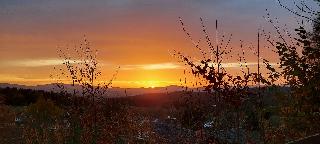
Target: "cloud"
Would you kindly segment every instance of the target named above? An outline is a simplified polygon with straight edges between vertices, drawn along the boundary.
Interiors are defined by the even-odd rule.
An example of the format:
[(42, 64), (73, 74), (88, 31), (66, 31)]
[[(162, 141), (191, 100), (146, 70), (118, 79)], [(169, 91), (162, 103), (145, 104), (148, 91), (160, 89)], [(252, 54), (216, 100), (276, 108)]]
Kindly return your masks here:
[(121, 66), (121, 69), (124, 70), (132, 70), (136, 69), (145, 70), (155, 70), (172, 69), (178, 69), (182, 68), (182, 66), (178, 64), (172, 63), (159, 63), (157, 64), (149, 64), (133, 65), (125, 65)]
[[(26, 60), (22, 60), (4, 61), (0, 62), (0, 66), (21, 67), (40, 67), (51, 66), (62, 65), (63, 61), (62, 59), (28, 59)], [(185, 67), (184, 65), (175, 63), (168, 62), (166, 63), (144, 64), (130, 65), (121, 65), (121, 69), (124, 70), (155, 70), (174, 69), (182, 69)], [(248, 66), (254, 66), (258, 64), (255, 62), (239, 63), (231, 62), (229, 63), (221, 63), (221, 66), (225, 68), (236, 68), (247, 65)], [(102, 66), (109, 65), (111, 64), (105, 63), (107, 62), (103, 62), (98, 65)], [(276, 63), (270, 63), (270, 65), (274, 66), (279, 65)], [(215, 63), (210, 63), (209, 65), (217, 66), (217, 64)], [(262, 62), (260, 66), (264, 65)], [(76, 59), (75, 62), (79, 62)]]
[(8, 83), (6, 82), (14, 83), (20, 83), (29, 84), (33, 85), (34, 82), (43, 83), (53, 82), (51, 81), (54, 79), (48, 78), (23, 78), (25, 77), (9, 74), (0, 74), (0, 83)]
[(0, 62), (1, 67), (2, 66), (17, 67), (38, 67), (51, 66), (60, 65), (64, 62), (63, 61), (62, 59), (27, 59), (25, 60), (20, 60), (6, 61)]
[[(241, 66), (244, 67), (247, 65), (248, 67), (253, 66), (259, 65), (257, 64), (259, 63), (255, 62), (240, 63), (236, 63), (230, 62), (232, 63), (221, 63), (221, 67), (228, 68), (240, 68)], [(268, 63), (272, 66), (276, 66), (279, 64), (275, 63)], [(217, 65), (216, 63), (212, 63), (209, 65), (217, 66)], [(260, 64), (262, 66), (265, 64), (261, 63)]]
[[(173, 63), (169, 63), (169, 62), (167, 63), (150, 64), (132, 65), (122, 65), (121, 68), (123, 70), (156, 70), (173, 69), (183, 69), (185, 66), (179, 64)], [(255, 66), (258, 64), (255, 62), (241, 63), (237, 63), (231, 62), (229, 63), (221, 63), (221, 66), (225, 68), (236, 68), (245, 67), (246, 64), (249, 68), (251, 66)], [(270, 65), (274, 66), (279, 65), (276, 63), (270, 63)], [(208, 65), (218, 66), (216, 65), (218, 64), (212, 63)], [(262, 66), (265, 64), (261, 63), (259, 64)]]

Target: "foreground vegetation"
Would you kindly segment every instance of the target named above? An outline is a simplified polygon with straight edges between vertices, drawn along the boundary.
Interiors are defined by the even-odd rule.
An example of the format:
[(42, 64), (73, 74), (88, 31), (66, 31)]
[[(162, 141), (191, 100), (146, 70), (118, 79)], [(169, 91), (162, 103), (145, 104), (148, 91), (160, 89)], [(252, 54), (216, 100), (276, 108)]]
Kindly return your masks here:
[[(0, 89), (0, 108), (1, 112), (0, 119), (1, 124), (0, 133), (1, 143), (113, 143), (284, 143), (319, 133), (320, 125), (320, 101), (319, 96), (320, 90), (319, 75), (320, 71), (319, 12), (315, 12), (309, 9), (309, 13), (303, 9), (302, 13), (312, 14), (317, 18), (301, 17), (312, 22), (313, 31), (308, 32), (303, 24), (294, 30), (297, 35), (283, 34), (281, 27), (277, 26), (268, 13), (266, 19), (274, 26), (276, 33), (276, 39), (262, 31), (262, 35), (258, 35), (258, 44), (260, 39), (268, 41), (280, 58), (280, 66), (277, 70), (268, 60), (260, 57), (259, 45), (254, 53), (257, 57), (258, 63), (257, 72), (252, 71), (246, 64), (245, 54), (240, 52), (238, 60), (241, 65), (241, 72), (237, 75), (232, 75), (222, 65), (223, 60), (230, 55), (229, 40), (214, 43), (208, 34), (203, 19), (201, 21), (206, 47), (202, 48), (191, 36), (182, 20), (180, 20), (183, 30), (199, 52), (201, 58), (186, 55), (182, 52), (175, 52), (174, 56), (187, 66), (191, 76), (197, 80), (193, 85), (203, 88), (198, 91), (189, 91), (187, 85), (184, 92), (177, 92), (166, 94), (143, 95), (131, 97), (113, 98), (105, 97), (108, 88), (110, 88), (117, 72), (108, 82), (100, 83), (96, 79), (102, 74), (97, 67), (98, 63), (96, 53), (91, 47), (90, 43), (86, 39), (82, 45), (71, 52), (60, 50), (59, 56), (64, 59), (63, 66), (55, 68), (56, 73), (51, 76), (57, 81), (57, 87), (61, 93), (6, 88)], [(67, 90), (63, 84), (58, 82), (62, 79), (69, 79), (73, 86), (80, 86), (80, 90)], [(264, 64), (264, 68), (269, 71), (265, 74), (260, 74), (260, 59)], [(284, 81), (280, 85), (276, 82), (280, 80)], [(291, 9), (281, 5), (291, 12)], [(245, 48), (241, 42), (240, 48)], [(310, 8), (302, 4), (302, 7)]]

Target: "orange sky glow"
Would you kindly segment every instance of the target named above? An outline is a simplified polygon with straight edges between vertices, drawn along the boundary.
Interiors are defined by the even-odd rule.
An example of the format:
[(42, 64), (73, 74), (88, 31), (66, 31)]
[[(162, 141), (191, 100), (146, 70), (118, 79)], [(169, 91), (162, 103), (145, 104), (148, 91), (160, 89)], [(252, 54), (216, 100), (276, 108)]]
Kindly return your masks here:
[[(262, 28), (272, 31), (271, 27), (263, 17), (266, 13), (265, 9), (269, 10), (271, 14), (278, 17), (290, 26), (295, 20), (287, 17), (288, 13), (277, 5), (276, 1), (256, 0), (241, 1), (235, 0), (226, 1), (222, 0), (201, 0), (197, 1), (189, 0), (182, 1), (174, 0), (143, 0), (135, 1), (126, 0), (94, 1), (74, 0), (66, 1), (62, 0), (52, 1), (44, 1), (30, 0), (28, 3), (22, 0), (11, 0), (7, 2), (0, 2), (0, 83), (10, 83), (30, 85), (46, 84), (56, 82), (49, 77), (52, 72), (54, 66), (58, 66), (62, 63), (57, 54), (57, 47), (72, 47), (77, 46), (82, 42), (84, 34), (90, 42), (93, 48), (98, 50), (99, 67), (103, 74), (97, 81), (109, 81), (119, 65), (121, 68), (112, 86), (119, 87), (159, 87), (171, 85), (180, 85), (180, 79), (185, 77), (182, 71), (187, 68), (176, 58), (172, 56), (172, 52), (176, 50), (196, 58), (198, 54), (191, 42), (183, 31), (178, 19), (181, 17), (196, 40), (203, 37), (199, 18), (203, 17), (211, 37), (215, 38), (215, 19), (219, 21), (219, 37), (233, 35), (230, 46), (234, 49), (230, 55), (235, 55), (240, 52), (240, 40), (244, 40), (245, 47), (256, 46), (257, 29)], [(266, 48), (267, 43), (262, 39), (262, 57), (267, 58), (275, 65), (278, 59), (270, 49)], [(234, 57), (225, 61), (223, 65), (233, 73), (239, 73), (239, 65)], [(250, 66), (255, 70), (256, 64), (256, 57), (247, 47), (245, 55)]]

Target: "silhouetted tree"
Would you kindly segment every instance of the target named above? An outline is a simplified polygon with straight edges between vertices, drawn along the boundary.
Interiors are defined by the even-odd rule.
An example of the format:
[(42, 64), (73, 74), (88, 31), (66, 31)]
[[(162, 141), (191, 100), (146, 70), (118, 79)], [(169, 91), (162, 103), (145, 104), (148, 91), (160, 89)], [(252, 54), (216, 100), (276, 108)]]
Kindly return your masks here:
[[(258, 115), (262, 114), (261, 109), (263, 108), (262, 99), (258, 96), (259, 90), (255, 90), (249, 87), (259, 84), (268, 85), (273, 85), (275, 77), (279, 76), (275, 72), (271, 71), (266, 79), (260, 72), (252, 72), (247, 64), (243, 42), (240, 43), (240, 53), (238, 53), (238, 60), (240, 67), (240, 74), (236, 75), (230, 73), (222, 64), (229, 57), (233, 57), (230, 54), (233, 49), (230, 46), (231, 35), (226, 41), (224, 35), (222, 36), (221, 41), (217, 41), (218, 37), (217, 33), (215, 44), (207, 32), (206, 26), (204, 24), (203, 19), (200, 19), (201, 24), (206, 46), (205, 48), (200, 47), (200, 42), (194, 41), (191, 35), (187, 30), (184, 23), (180, 18), (180, 22), (183, 30), (199, 52), (202, 57), (200, 58), (195, 58), (192, 56), (186, 56), (180, 52), (175, 52), (173, 56), (176, 56), (191, 69), (191, 74), (196, 78), (201, 80), (193, 86), (204, 86), (204, 91), (210, 94), (210, 98), (206, 102), (202, 101), (194, 101), (197, 99), (191, 99), (189, 98), (185, 100), (186, 104), (183, 109), (182, 114), (184, 118), (181, 121), (186, 123), (190, 127), (196, 130), (202, 130), (206, 122), (211, 121), (214, 123), (209, 129), (211, 130), (211, 139), (213, 136), (215, 140), (223, 140), (232, 130), (236, 130), (235, 137), (231, 141), (240, 143), (246, 141), (243, 131), (244, 125), (248, 124), (259, 130), (260, 126), (259, 120), (259, 116), (255, 117), (253, 121), (246, 118), (247, 106), (249, 99), (253, 101), (251, 109), (254, 114)], [(266, 67), (273, 68), (266, 59), (262, 59)], [(258, 51), (254, 53), (260, 60), (259, 51)], [(217, 30), (218, 26), (216, 21), (216, 34)], [(249, 130), (247, 132), (249, 133), (253, 130)]]
[[(284, 85), (289, 86), (291, 91), (287, 97), (281, 100), (281, 112), (285, 127), (279, 130), (288, 139), (296, 139), (318, 132), (320, 126), (318, 122), (320, 119), (319, 113), (320, 99), (319, 95), (320, 89), (320, 58), (319, 35), (319, 22), (320, 12), (312, 9), (303, 1), (298, 4), (294, 3), (297, 9), (289, 8), (280, 1), (278, 1), (281, 6), (300, 18), (301, 22), (299, 28), (294, 29), (297, 35), (292, 35), (287, 29), (276, 25), (279, 23), (271, 18), (269, 13), (266, 18), (274, 27), (277, 33), (278, 39), (272, 41), (270, 35), (265, 38), (271, 45), (275, 47), (277, 53), (280, 59), (280, 70), (281, 76), (286, 80)], [(305, 22), (310, 22), (312, 25), (312, 32), (307, 32)], [(316, 0), (316, 2), (319, 6), (320, 2)]]
[[(71, 93), (72, 97), (71, 101), (73, 103), (69, 113), (72, 114), (73, 120), (71, 120), (76, 131), (74, 131), (74, 138), (77, 139), (81, 137), (81, 142), (86, 143), (96, 143), (98, 138), (98, 124), (100, 111), (99, 110), (100, 106), (105, 99), (104, 98), (108, 88), (110, 88), (113, 81), (118, 71), (118, 69), (110, 80), (106, 81), (97, 79), (102, 74), (98, 67), (97, 53), (98, 51), (91, 48), (90, 42), (85, 38), (83, 43), (79, 47), (75, 47), (72, 51), (68, 48), (61, 48), (58, 50), (60, 58), (63, 59), (63, 67), (55, 67), (54, 69), (59, 71), (50, 77), (57, 79), (57, 87), (61, 89), (62, 93)], [(72, 92), (66, 88), (63, 82), (63, 78), (71, 81), (71, 85), (73, 88)], [(79, 136), (79, 131), (75, 128), (80, 126), (83, 130), (81, 136)]]

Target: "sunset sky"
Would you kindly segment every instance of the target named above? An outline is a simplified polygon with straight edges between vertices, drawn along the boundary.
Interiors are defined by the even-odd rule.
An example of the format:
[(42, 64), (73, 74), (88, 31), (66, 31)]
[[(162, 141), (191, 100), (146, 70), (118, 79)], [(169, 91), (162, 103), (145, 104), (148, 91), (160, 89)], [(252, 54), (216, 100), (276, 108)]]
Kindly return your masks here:
[[(99, 80), (106, 80), (110, 78), (118, 66), (122, 67), (113, 86), (126, 87), (140, 87), (163, 86), (179, 84), (179, 80), (183, 75), (183, 65), (179, 63), (177, 58), (172, 57), (170, 53), (174, 50), (181, 51), (192, 55), (193, 45), (182, 30), (179, 20), (180, 16), (196, 39), (202, 37), (201, 28), (199, 17), (203, 18), (210, 34), (214, 37), (215, 31), (215, 19), (219, 21), (219, 36), (225, 33), (227, 37), (233, 33), (232, 44), (234, 54), (239, 51), (240, 39), (249, 44), (256, 45), (257, 29), (262, 28), (272, 31), (270, 24), (262, 17), (266, 15), (266, 8), (274, 16), (280, 18), (282, 23), (291, 24), (296, 20), (289, 13), (278, 5), (276, 0), (0, 0), (0, 83), (11, 83), (33, 85), (50, 83), (55, 82), (48, 77), (53, 71), (53, 67), (61, 63), (56, 51), (58, 46), (65, 47), (79, 45), (85, 35), (91, 43), (93, 48), (99, 50), (98, 57), (103, 75)], [(263, 49), (262, 56), (276, 63), (277, 59), (269, 50)], [(247, 57), (248, 62), (255, 64), (256, 59), (250, 52)], [(236, 60), (227, 61), (236, 72), (237, 67)], [(262, 45), (266, 43), (262, 39)]]

